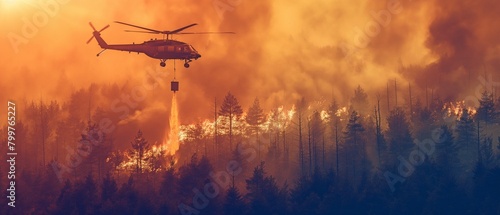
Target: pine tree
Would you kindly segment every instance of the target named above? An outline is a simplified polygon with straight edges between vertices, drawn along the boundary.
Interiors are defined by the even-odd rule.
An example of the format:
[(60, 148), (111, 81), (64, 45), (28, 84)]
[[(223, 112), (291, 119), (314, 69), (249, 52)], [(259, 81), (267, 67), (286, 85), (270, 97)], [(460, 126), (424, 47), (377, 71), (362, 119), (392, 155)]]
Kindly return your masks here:
[(456, 143), (459, 150), (459, 155), (461, 162), (462, 172), (469, 174), (461, 174), (462, 178), (472, 176), (472, 172), (479, 158), (478, 155), (476, 132), (476, 127), (471, 115), (470, 116), (471, 112), (464, 108), (462, 111), (461, 115), (456, 127)]
[(132, 147), (134, 151), (134, 156), (136, 160), (136, 172), (138, 173), (142, 172), (143, 166), (142, 167), (143, 162), (146, 158), (145, 157), (145, 153), (150, 147), (149, 143), (148, 142), (143, 136), (143, 134), (141, 130), (139, 130), (135, 138), (134, 137), (134, 141), (131, 142)]
[(331, 132), (333, 141), (335, 144), (335, 162), (336, 168), (335, 170), (338, 175), (339, 173), (339, 147), (340, 137), (339, 132), (341, 128), (340, 122), (340, 118), (337, 114), (338, 106), (337, 102), (334, 100), (330, 106), (328, 110), (329, 119)]
[[(345, 145), (346, 149), (346, 158), (350, 158), (350, 161), (347, 161), (352, 170), (352, 176), (351, 180), (355, 181), (357, 177), (357, 171), (360, 172), (359, 168), (361, 167), (362, 162), (366, 157), (365, 151), (363, 146), (364, 142), (361, 137), (362, 132), (365, 130), (363, 126), (360, 122), (360, 117), (356, 111), (352, 111), (344, 132)], [(349, 177), (349, 174), (345, 176)]]
[(219, 115), (224, 118), (224, 125), (227, 132), (229, 134), (230, 150), (231, 152), (233, 149), (232, 145), (233, 141), (233, 129), (235, 129), (235, 123), (237, 127), (238, 126), (241, 126), (240, 123), (236, 123), (241, 120), (241, 117), (243, 113), (243, 111), (237, 99), (229, 92), (228, 93), (225, 97), (222, 105), (219, 111)]
[(369, 108), (368, 101), (368, 97), (363, 88), (360, 87), (360, 85), (358, 85), (354, 92), (354, 96), (351, 100), (352, 108), (356, 111), (361, 115), (364, 116), (368, 114), (369, 114)]
[(438, 169), (444, 173), (448, 177), (453, 177), (454, 173), (459, 171), (459, 167), (458, 152), (458, 148), (454, 140), (453, 134), (449, 127), (443, 124), (440, 129), (439, 143), (436, 143), (436, 162)]
[(250, 214), (287, 214), (286, 207), (286, 192), (285, 192), (277, 187), (275, 178), (271, 176), (267, 176), (264, 167), (264, 161), (260, 165), (255, 168), (252, 177), (246, 180), (246, 187), (248, 191), (246, 196), (249, 201)]
[(492, 168), (495, 166), (495, 161), (493, 149), (493, 139), (490, 137), (486, 137), (481, 145), (481, 149), (480, 160), (485, 166), (486, 167), (491, 169)]
[(403, 109), (401, 107), (397, 107), (391, 111), (389, 116), (387, 120), (388, 122), (388, 129), (387, 134), (389, 139), (390, 147), (390, 158), (389, 162), (393, 164), (395, 163), (398, 156), (405, 156), (409, 155), (410, 151), (414, 146), (409, 124), (406, 116)]
[(107, 200), (112, 200), (113, 197), (117, 191), (118, 190), (116, 182), (114, 178), (108, 173), (104, 179), (103, 178), (103, 182), (101, 185), (101, 198), (102, 202), (105, 202)]
[(382, 132), (381, 121), (382, 121), (381, 114), (380, 104), (380, 100), (377, 100), (377, 105), (374, 110), (375, 122), (375, 130), (377, 158), (378, 168), (382, 168), (385, 164), (381, 160), (385, 160), (387, 147), (386, 143), (385, 138)]
[(312, 116), (311, 123), (311, 135), (310, 133), (311, 139), (311, 152), (310, 156), (312, 156), (313, 168), (315, 169), (319, 167), (319, 157), (321, 153), (320, 152), (321, 148), (319, 145), (321, 144), (323, 136), (324, 130), (320, 114), (318, 111), (315, 111)]
[(96, 185), (92, 175), (88, 174), (85, 178), (85, 180), (80, 182), (75, 185), (74, 196), (74, 200), (76, 204), (76, 208), (79, 214), (93, 214), (94, 207), (96, 203), (97, 198)]
[(496, 118), (496, 114), (494, 100), (493, 95), (487, 91), (483, 91), (481, 98), (479, 101), (480, 104), (477, 110), (477, 116), (479, 120), (484, 121), (487, 123), (495, 122)]
[(168, 168), (163, 174), (162, 180), (160, 184), (159, 193), (161, 205), (160, 210), (162, 214), (174, 214), (177, 210), (177, 201), (179, 198), (177, 187), (178, 185), (178, 176), (173, 168)]
[(255, 134), (256, 135), (256, 139), (258, 146), (258, 155), (259, 161), (261, 160), (260, 155), (261, 148), (260, 143), (259, 134), (260, 130), (260, 126), (265, 122), (265, 116), (262, 109), (261, 110), (260, 104), (258, 98), (255, 98), (253, 105), (249, 108), (247, 113), (246, 120), (249, 126), (251, 134)]
[(466, 108), (462, 109), (462, 113), (456, 127), (457, 137), (457, 143), (461, 145), (472, 146), (470, 145), (474, 146), (475, 140), (475, 126), (472, 118), (470, 114), (471, 114)]
[(246, 212), (246, 205), (237, 187), (231, 186), (227, 191), (227, 192), (223, 206), (223, 214), (229, 215), (238, 214), (245, 214)]
[(303, 97), (297, 104), (297, 111), (298, 129), (298, 141), (299, 153), (298, 151), (301, 174), (303, 177), (306, 173), (305, 164), (305, 158), (304, 145), (302, 132), (303, 124), (303, 119), (305, 107), (305, 100)]
[(52, 212), (55, 214), (70, 214), (74, 213), (75, 203), (74, 199), (73, 198), (74, 194), (73, 193), (74, 191), (73, 186), (70, 180), (68, 179), (67, 179), (64, 184), (63, 188), (61, 190), (59, 195), (57, 199), (56, 206), (57, 208)]

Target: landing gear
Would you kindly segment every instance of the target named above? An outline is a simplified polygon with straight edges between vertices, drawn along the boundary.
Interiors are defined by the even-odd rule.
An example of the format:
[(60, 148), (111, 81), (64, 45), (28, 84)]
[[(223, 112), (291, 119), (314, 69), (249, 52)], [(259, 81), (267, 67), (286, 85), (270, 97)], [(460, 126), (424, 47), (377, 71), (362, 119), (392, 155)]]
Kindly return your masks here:
[(187, 59), (186, 58), (184, 66), (185, 68), (189, 68), (190, 65), (188, 64), (193, 60)]
[(160, 65), (161, 67), (165, 67), (166, 65), (165, 61), (167, 60), (161, 60)]

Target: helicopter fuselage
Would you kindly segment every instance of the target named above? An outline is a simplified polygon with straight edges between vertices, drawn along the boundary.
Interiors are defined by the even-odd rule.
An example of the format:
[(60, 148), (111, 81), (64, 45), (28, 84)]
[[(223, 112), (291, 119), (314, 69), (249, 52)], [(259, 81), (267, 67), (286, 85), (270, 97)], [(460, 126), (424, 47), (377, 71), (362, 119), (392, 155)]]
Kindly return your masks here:
[(101, 48), (115, 50), (132, 52), (143, 53), (152, 58), (159, 59), (177, 59), (182, 60), (197, 59), (201, 57), (201, 56), (193, 47), (186, 43), (174, 40), (149, 40), (151, 41), (146, 41), (140, 44), (111, 44)]

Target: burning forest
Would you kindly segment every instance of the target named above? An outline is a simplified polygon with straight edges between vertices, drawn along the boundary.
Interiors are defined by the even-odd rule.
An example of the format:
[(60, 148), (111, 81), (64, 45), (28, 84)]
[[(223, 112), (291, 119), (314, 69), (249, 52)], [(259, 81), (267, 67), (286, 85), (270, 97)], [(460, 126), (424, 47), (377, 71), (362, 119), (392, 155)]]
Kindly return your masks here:
[(0, 214), (305, 214), (499, 214), (500, 185), (500, 76), (500, 31), (494, 24), (499, 18), (500, 3), (492, 0), (476, 1), (380, 1), (356, 0), (352, 2), (331, 0), (309, 1), (207, 1), (159, 2), (143, 0), (132, 3), (103, 3), (99, 1), (26, 0), (20, 1), (0, 1), (1, 31), (4, 35), (0, 65), (0, 98), (7, 106), (0, 113), (0, 151), (5, 161), (0, 163), (0, 183), (5, 195), (0, 206)]

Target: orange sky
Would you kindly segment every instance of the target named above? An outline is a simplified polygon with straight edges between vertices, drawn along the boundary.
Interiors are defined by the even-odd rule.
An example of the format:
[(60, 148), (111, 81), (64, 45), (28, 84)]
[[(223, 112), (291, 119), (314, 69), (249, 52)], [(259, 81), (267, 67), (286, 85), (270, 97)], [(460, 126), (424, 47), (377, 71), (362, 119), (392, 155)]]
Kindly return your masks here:
[[(464, 74), (471, 71), (475, 75), (481, 67), (493, 71), (500, 68), (499, 28), (495, 27), (499, 19), (500, 3), (494, 0), (472, 1), (433, 0), (421, 1), (319, 0), (315, 1), (219, 0), (158, 1), (146, 0), (137, 1), (15, 0), (0, 0), (0, 32), (2, 36), (0, 59), (0, 101), (43, 98), (65, 100), (73, 90), (88, 86), (92, 83), (139, 83), (146, 78), (148, 68), (155, 68), (166, 73), (164, 92), (156, 92), (149, 95), (144, 113), (153, 110), (168, 113), (171, 94), (167, 84), (172, 78), (172, 61), (167, 61), (167, 68), (158, 68), (159, 61), (146, 56), (108, 50), (98, 58), (94, 55), (101, 50), (95, 42), (84, 44), (92, 36), (89, 20), (99, 29), (108, 24), (112, 26), (101, 34), (109, 44), (140, 42), (150, 39), (151, 35), (135, 34), (123, 32), (127, 27), (112, 23), (117, 20), (161, 30), (170, 30), (192, 23), (199, 23), (191, 31), (235, 31), (236, 35), (197, 35), (177, 36), (176, 39), (192, 44), (203, 56), (186, 69), (177, 61), (177, 79), (181, 82), (178, 96), (181, 122), (193, 122), (200, 118), (209, 117), (214, 97), (221, 98), (230, 90), (246, 109), (256, 96), (267, 110), (282, 104), (290, 106), (303, 95), (310, 101), (334, 98), (347, 102), (357, 84), (368, 90), (371, 99), (384, 92), (387, 81), (397, 79), (406, 85), (409, 81), (422, 88), (427, 85), (433, 88), (455, 93), (462, 88), (448, 90), (453, 84), (464, 80)], [(27, 22), (32, 23), (38, 23), (37, 31), (29, 35), (22, 34)], [(346, 58), (345, 47), (357, 47), (357, 51)], [(374, 18), (381, 14), (390, 14), (390, 20), (378, 21)], [(213, 3), (228, 10), (221, 17)], [(413, 66), (413, 70), (398, 71), (400, 65)], [(37, 2), (55, 3), (45, 10)], [(23, 39), (16, 46), (12, 35)]]

